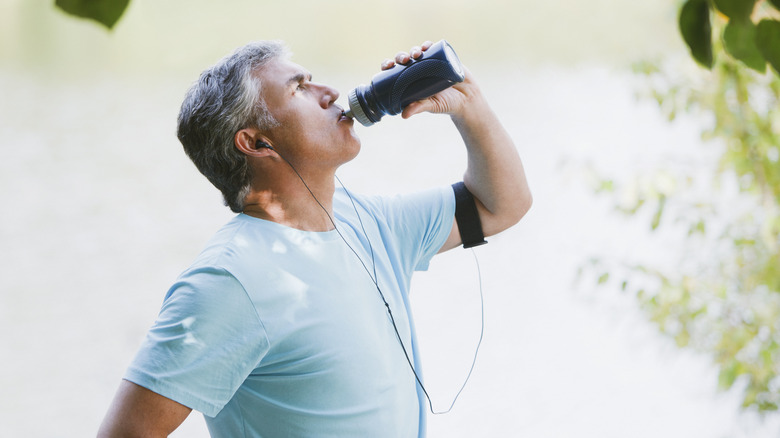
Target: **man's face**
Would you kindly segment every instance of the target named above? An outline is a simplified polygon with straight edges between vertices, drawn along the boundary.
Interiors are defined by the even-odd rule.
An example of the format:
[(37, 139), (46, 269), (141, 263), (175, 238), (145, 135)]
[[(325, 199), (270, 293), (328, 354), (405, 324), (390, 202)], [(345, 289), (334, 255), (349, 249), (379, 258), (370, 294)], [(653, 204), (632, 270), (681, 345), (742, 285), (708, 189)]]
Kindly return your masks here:
[(311, 74), (301, 66), (284, 59), (277, 59), (266, 64), (259, 73), (263, 91), (263, 96), (269, 111), (280, 124), (276, 127), (271, 129), (268, 135), (275, 148), (287, 158), (303, 165), (331, 166), (335, 168), (355, 157), (360, 150), (360, 142), (353, 129), (353, 120), (342, 116), (342, 108), (334, 104), (340, 93), (331, 87), (311, 81)]

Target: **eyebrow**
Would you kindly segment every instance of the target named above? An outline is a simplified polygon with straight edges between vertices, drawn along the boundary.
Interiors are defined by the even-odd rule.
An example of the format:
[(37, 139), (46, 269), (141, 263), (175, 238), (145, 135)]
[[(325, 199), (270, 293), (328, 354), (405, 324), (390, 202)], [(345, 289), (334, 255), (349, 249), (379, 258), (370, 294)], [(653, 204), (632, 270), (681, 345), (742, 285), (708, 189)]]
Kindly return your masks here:
[(312, 77), (311, 73), (298, 73), (290, 78), (286, 83), (287, 86), (297, 83), (300, 83), (305, 81), (306, 80), (311, 81)]

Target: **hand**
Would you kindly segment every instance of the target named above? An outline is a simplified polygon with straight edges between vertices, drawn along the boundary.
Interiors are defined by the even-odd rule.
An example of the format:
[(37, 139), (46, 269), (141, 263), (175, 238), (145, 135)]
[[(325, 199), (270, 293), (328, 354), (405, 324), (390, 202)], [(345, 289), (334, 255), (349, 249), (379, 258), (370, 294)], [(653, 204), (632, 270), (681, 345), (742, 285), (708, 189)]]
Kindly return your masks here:
[[(464, 67), (465, 75), (464, 81), (442, 91), (428, 98), (411, 103), (403, 109), (402, 116), (405, 119), (422, 112), (445, 113), (454, 116), (462, 115), (469, 107), (471, 102), (481, 94), (468, 69)], [(399, 52), (394, 59), (385, 59), (381, 66), (382, 70), (388, 70), (397, 64), (406, 65), (413, 59), (417, 59), (421, 57), (424, 51), (428, 50), (433, 43), (429, 40), (418, 46), (412, 47), (409, 53), (405, 52)]]

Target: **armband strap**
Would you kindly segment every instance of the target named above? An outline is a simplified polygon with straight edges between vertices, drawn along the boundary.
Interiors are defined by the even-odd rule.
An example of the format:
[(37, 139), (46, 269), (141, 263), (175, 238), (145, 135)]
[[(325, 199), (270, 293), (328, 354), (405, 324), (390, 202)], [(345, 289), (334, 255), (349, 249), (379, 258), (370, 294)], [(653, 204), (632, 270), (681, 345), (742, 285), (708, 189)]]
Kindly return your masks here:
[(475, 201), (473, 196), (462, 181), (452, 185), (454, 191), (456, 204), (455, 214), (455, 218), (457, 222), (460, 236), (463, 244), (463, 248), (469, 248), (488, 243), (485, 239)]

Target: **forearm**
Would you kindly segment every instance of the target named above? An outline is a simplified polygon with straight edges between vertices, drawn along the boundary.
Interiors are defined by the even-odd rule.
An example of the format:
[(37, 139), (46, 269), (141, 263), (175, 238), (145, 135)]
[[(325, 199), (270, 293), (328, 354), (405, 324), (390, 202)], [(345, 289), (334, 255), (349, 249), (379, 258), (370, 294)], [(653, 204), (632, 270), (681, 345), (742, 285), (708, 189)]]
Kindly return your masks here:
[(530, 208), (532, 200), (521, 159), (511, 138), (479, 91), (476, 87), (469, 89), (473, 94), (468, 96), (468, 104), (463, 106), (462, 110), (450, 116), (463, 139), (467, 149), (467, 168), (463, 181), (481, 205), (480, 214), (485, 235), (495, 234), (517, 223)]

